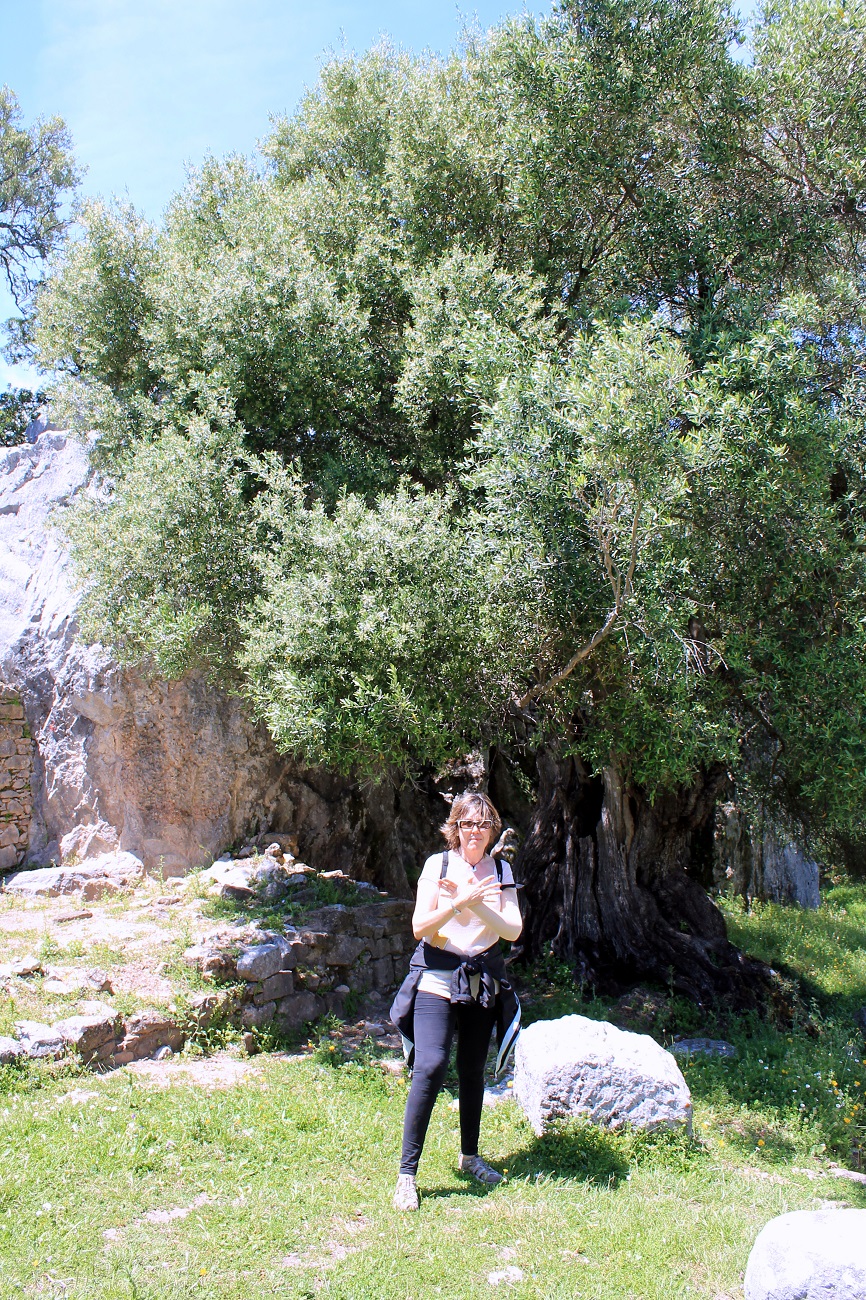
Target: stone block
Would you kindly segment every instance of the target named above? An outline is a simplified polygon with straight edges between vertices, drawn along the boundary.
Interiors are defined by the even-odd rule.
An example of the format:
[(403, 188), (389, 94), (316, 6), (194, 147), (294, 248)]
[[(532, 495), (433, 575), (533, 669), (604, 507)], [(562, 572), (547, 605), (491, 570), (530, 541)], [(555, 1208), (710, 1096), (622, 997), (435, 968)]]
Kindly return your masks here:
[(279, 946), (273, 943), (267, 943), (246, 948), (239, 956), (237, 962), (237, 972), (240, 977), (248, 981), (263, 981), (276, 974), (281, 970), (284, 957), (284, 953)]
[(326, 1005), (325, 999), (312, 992), (303, 992), (286, 999), (281, 1003), (279, 1021), (280, 1026), (285, 1029), (296, 1028), (305, 1023), (317, 1020), (325, 1013)]
[(19, 854), (19, 850), (14, 846), (7, 846), (0, 849), (0, 871), (16, 866), (18, 862)]
[(381, 991), (388, 991), (394, 986), (394, 968), (393, 959), (389, 957), (383, 957), (371, 962), (372, 986)]
[(159, 1047), (166, 1045), (171, 1047), (173, 1051), (179, 1051), (183, 1045), (184, 1035), (178, 1026), (165, 1012), (157, 1010), (147, 1010), (133, 1014), (126, 1023), (124, 1035), (119, 1045), (121, 1051), (131, 1051), (137, 1060), (150, 1055)]
[(99, 855), (75, 866), (50, 867), (18, 872), (6, 881), (5, 888), (9, 891), (25, 897), (53, 897), (76, 892), (82, 889), (88, 881), (109, 879), (124, 888), (132, 888), (145, 876), (141, 860), (131, 853), (120, 851)]
[(82, 902), (93, 902), (122, 892), (120, 884), (110, 878), (95, 878), (84, 881), (81, 891)]
[(273, 1021), (276, 1011), (276, 1003), (272, 1001), (260, 1006), (245, 1006), (240, 1017), (243, 1028), (250, 1029), (267, 1025)]
[(335, 937), (331, 944), (326, 949), (326, 961), (329, 966), (351, 966), (365, 948), (365, 940), (347, 934), (343, 934)]
[(9, 975), (21, 978), (26, 978), (44, 973), (41, 961), (35, 954), (14, 960), (0, 968), (0, 972), (4, 977)]
[(25, 1055), (32, 1059), (49, 1058), (56, 1059), (63, 1055), (65, 1045), (61, 1034), (46, 1024), (30, 1021), (22, 1021), (15, 1024), (15, 1031)]
[(24, 1049), (21, 1043), (11, 1037), (5, 1036), (0, 1036), (0, 1065), (7, 1065), (16, 1061), (23, 1053)]
[(414, 904), (413, 900), (393, 899), (388, 899), (379, 904), (375, 905), (383, 920), (402, 922), (405, 925), (411, 925), (411, 919), (414, 909)]
[(784, 1214), (769, 1221), (758, 1236), (749, 1257), (744, 1286), (745, 1300), (809, 1300), (820, 1297), (836, 1300), (862, 1300), (866, 1293), (866, 1208), (832, 1208), (813, 1211), (803, 1210)]
[(177, 1029), (168, 1034), (157, 1034), (145, 1036), (138, 1039), (132, 1046), (125, 1040), (120, 1046), (132, 1051), (135, 1059), (144, 1059), (153, 1057), (167, 1047), (172, 1052), (181, 1051), (184, 1041), (184, 1034)]
[(24, 838), (20, 834), (17, 826), (13, 823), (8, 823), (0, 828), (0, 847), (4, 847), (18, 844), (20, 838)]
[(291, 972), (282, 971), (264, 980), (262, 987), (262, 995), (265, 1001), (270, 1000), (276, 1000), (291, 995), (294, 991), (294, 979)]
[(115, 1017), (111, 1015), (102, 1015), (96, 1016), (78, 1015), (56, 1022), (53, 1027), (61, 1036), (65, 1045), (75, 1051), (84, 1059), (88, 1059), (101, 1047), (110, 1042), (113, 1048), (115, 1040)]
[(364, 993), (370, 991), (373, 985), (372, 974), (369, 966), (357, 966), (349, 971), (346, 978), (351, 992)]
[(205, 1027), (209, 1024), (220, 1005), (220, 998), (217, 993), (205, 992), (199, 992), (190, 996), (188, 1005), (191, 1014), (200, 1026)]
[(307, 963), (309, 960), (311, 950), (306, 944), (294, 939), (289, 945), (287, 951), (283, 953), (282, 970), (293, 970), (297, 965)]
[(516, 1046), (513, 1094), (523, 1108), (535, 1132), (540, 1135), (554, 1120), (581, 1116), (604, 1127), (616, 1128), (629, 1124), (637, 1128), (684, 1127), (691, 1133), (692, 1109), (690, 1093), (674, 1057), (647, 1035), (623, 1031), (609, 1024), (574, 1015), (546, 1021), (538, 1021), (522, 1031)]

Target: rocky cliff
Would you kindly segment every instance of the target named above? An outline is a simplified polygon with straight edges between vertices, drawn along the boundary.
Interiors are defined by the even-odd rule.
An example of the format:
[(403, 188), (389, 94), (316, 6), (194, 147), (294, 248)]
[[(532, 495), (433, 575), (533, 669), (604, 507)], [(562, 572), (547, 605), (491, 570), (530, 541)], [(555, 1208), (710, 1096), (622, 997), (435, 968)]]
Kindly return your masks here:
[(434, 790), (406, 801), (388, 785), (362, 787), (327, 774), (301, 770), (277, 753), (265, 729), (252, 723), (242, 703), (195, 675), (178, 682), (159, 682), (119, 666), (102, 647), (83, 644), (76, 621), (77, 595), (59, 524), (77, 495), (88, 488), (87, 448), (66, 433), (47, 429), (30, 445), (16, 446), (0, 454), (0, 682), (22, 702), (32, 744), (32, 811), (27, 858), (35, 863), (76, 861), (121, 848), (139, 856), (148, 870), (174, 875), (211, 861), (228, 846), (268, 828), (295, 833), (301, 852), (323, 870), (340, 868), (356, 878), (372, 880), (398, 894), (409, 893), (407, 877), (435, 841), (435, 825), (445, 807)]

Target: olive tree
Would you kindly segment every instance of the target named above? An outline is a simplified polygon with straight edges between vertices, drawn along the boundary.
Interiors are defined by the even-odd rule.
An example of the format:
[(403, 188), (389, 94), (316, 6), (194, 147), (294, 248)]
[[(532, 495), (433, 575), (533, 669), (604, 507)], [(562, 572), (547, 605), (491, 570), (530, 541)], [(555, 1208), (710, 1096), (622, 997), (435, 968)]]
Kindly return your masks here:
[(72, 420), (101, 428), (95, 454), (111, 490), (86, 508), (73, 532), (93, 627), (128, 659), (151, 658), (166, 671), (199, 664), (245, 693), (281, 745), (304, 759), (353, 771), (411, 777), (477, 745), (493, 747), (534, 786), (535, 804), (517, 866), (530, 886), (529, 948), (551, 941), (589, 977), (653, 975), (703, 999), (722, 994), (749, 1002), (759, 982), (727, 943), (722, 917), (703, 888), (715, 800), (730, 783), (822, 841), (855, 832), (863, 781), (864, 474), (863, 233), (866, 114), (863, 1), (783, 0), (759, 19), (751, 66), (730, 57), (736, 24), (717, 0), (562, 0), (547, 20), (515, 19), (446, 58), (413, 58), (385, 47), (330, 63), (293, 118), (277, 122), (260, 161), (210, 160), (171, 206), (163, 229), (95, 204), (41, 293), (37, 337), (43, 360), (66, 375), (61, 397)]

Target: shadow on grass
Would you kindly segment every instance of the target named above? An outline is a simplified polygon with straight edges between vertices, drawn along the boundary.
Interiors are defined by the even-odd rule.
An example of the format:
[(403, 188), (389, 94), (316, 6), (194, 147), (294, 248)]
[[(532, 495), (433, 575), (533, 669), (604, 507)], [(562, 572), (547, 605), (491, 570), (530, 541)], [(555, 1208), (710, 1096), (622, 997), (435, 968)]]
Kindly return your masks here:
[[(496, 1166), (505, 1174), (507, 1181), (545, 1185), (552, 1181), (567, 1181), (614, 1189), (628, 1177), (631, 1165), (627, 1151), (628, 1139), (625, 1135), (607, 1132), (584, 1124), (572, 1122), (558, 1125), (540, 1138), (530, 1138), (526, 1144), (496, 1162)], [(428, 1198), (446, 1198), (462, 1193), (477, 1199), (485, 1197), (498, 1190), (478, 1183), (469, 1177), (458, 1173), (459, 1184), (424, 1189), (422, 1180), (422, 1194)]]
[(630, 1170), (629, 1142), (626, 1136), (577, 1122), (559, 1124), (542, 1136), (533, 1139), (503, 1159), (503, 1165), (510, 1180), (546, 1181), (550, 1179), (566, 1179), (599, 1186), (614, 1187), (626, 1178)]

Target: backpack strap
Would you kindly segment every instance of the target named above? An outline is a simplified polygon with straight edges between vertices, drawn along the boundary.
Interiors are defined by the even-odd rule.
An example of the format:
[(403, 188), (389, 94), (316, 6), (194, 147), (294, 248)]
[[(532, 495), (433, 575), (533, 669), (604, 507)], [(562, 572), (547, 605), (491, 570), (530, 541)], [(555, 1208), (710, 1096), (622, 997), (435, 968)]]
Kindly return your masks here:
[[(494, 862), (498, 884), (502, 885), (503, 877), (503, 871), (502, 860), (498, 857), (494, 857)], [(448, 865), (448, 849), (443, 852), (440, 873), (440, 880), (446, 878)]]

